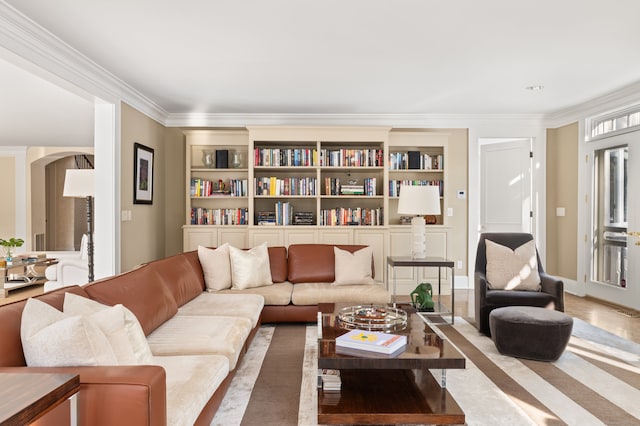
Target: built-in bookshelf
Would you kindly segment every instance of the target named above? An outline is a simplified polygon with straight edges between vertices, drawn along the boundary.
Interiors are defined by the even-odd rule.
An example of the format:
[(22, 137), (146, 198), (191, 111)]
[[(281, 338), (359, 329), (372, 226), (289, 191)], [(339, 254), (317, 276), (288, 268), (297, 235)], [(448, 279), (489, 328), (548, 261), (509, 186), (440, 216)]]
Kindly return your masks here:
[(397, 214), (397, 206), (401, 185), (434, 185), (440, 188), (442, 214), (438, 215), (435, 219), (437, 225), (443, 225), (445, 220), (445, 166), (447, 146), (447, 135), (430, 134), (428, 135), (423, 132), (408, 130), (404, 131), (391, 131), (389, 141), (387, 192), (389, 203), (389, 212), (388, 225), (404, 225), (408, 223), (407, 219)]

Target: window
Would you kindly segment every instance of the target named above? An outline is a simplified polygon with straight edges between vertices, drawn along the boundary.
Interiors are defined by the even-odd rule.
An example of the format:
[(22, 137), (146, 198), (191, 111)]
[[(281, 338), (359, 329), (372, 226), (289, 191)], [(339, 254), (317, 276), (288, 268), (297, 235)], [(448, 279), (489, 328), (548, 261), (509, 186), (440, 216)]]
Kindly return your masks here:
[(604, 136), (609, 136), (615, 134), (622, 133), (626, 131), (635, 130), (640, 124), (640, 106), (634, 106), (634, 107), (621, 111), (589, 119), (589, 126), (590, 130), (588, 139), (590, 140), (597, 139)]
[(594, 216), (593, 280), (604, 283), (621, 287), (626, 287), (627, 264), (627, 226), (628, 146), (609, 148), (596, 151), (594, 158), (595, 194), (594, 201)]

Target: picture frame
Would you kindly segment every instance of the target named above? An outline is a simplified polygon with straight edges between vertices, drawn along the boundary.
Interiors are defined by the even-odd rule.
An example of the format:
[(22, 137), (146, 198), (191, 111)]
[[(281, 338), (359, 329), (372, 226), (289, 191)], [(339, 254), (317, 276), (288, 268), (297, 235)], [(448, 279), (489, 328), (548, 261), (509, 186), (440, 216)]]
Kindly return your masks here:
[(150, 148), (139, 143), (134, 143), (134, 186), (133, 190), (134, 200), (133, 199), (134, 204), (153, 204), (154, 160), (154, 149)]

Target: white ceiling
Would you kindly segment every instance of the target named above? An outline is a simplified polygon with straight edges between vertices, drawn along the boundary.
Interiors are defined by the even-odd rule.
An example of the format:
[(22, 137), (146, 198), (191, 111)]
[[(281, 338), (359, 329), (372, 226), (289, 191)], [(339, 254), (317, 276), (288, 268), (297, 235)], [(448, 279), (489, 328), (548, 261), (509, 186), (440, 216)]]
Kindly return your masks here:
[[(12, 6), (152, 101), (169, 115), (182, 113), (367, 114), (549, 114), (558, 112), (640, 81), (640, 24), (640, 0), (542, 0), (525, 2), (509, 0), (322, 0), (208, 0), (58, 0), (45, 8), (41, 0), (6, 0)], [(55, 103), (56, 89), (17, 75), (16, 70), (0, 61), (0, 114), (12, 108), (32, 116), (41, 112), (38, 104)], [(63, 121), (69, 109), (87, 100), (77, 98), (56, 111), (56, 119)], [(543, 91), (527, 91), (525, 86), (544, 85)], [(20, 84), (8, 83), (15, 78)]]

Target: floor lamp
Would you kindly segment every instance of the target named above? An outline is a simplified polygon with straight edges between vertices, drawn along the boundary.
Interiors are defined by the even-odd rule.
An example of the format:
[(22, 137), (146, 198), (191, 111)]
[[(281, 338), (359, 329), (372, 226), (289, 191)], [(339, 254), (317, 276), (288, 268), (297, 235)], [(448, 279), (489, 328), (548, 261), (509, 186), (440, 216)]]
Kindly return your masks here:
[(93, 256), (94, 252), (93, 243), (93, 206), (94, 184), (94, 169), (67, 169), (66, 172), (63, 193), (64, 197), (86, 198), (86, 210), (88, 241), (87, 245), (88, 267), (88, 282), (94, 282), (94, 261)]
[(426, 258), (426, 232), (424, 215), (438, 215), (441, 213), (440, 202), (440, 190), (438, 186), (426, 185), (401, 185), (399, 195), (398, 210), (398, 214), (405, 215), (414, 215), (411, 222), (412, 234), (412, 249), (411, 254), (413, 259), (422, 259)]

